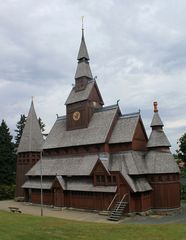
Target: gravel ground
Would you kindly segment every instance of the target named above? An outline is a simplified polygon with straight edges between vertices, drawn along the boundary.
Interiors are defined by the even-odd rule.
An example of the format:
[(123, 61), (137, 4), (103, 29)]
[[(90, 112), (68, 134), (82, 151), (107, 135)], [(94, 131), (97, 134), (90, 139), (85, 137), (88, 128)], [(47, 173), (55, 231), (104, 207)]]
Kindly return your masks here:
[[(77, 210), (65, 209), (60, 209), (49, 207), (44, 207), (43, 210), (43, 215), (45, 216), (49, 216), (66, 219), (82, 221), (96, 222), (109, 223), (116, 223), (114, 224), (120, 223), (153, 224), (174, 223), (186, 223), (186, 204), (182, 204), (181, 210), (179, 212), (169, 215), (164, 216), (162, 215), (158, 215), (142, 216), (136, 215), (132, 217), (124, 217), (118, 222), (112, 222), (107, 220), (107, 216), (101, 215), (95, 212), (90, 212)], [(40, 206), (38, 206), (26, 203), (20, 202), (16, 202), (12, 200), (8, 200), (6, 201), (0, 201), (0, 208), (1, 210), (10, 211), (8, 207), (18, 207), (22, 212), (22, 213), (41, 216), (41, 210)], [(16, 213), (14, 214), (18, 214), (20, 213)]]

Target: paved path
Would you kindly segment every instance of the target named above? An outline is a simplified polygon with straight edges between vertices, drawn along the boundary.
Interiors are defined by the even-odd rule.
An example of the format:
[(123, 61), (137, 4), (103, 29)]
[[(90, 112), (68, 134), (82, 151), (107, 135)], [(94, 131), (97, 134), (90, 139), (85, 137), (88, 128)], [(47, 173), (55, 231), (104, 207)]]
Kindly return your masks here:
[[(167, 223), (186, 223), (186, 204), (183, 204), (180, 213), (170, 215), (166, 216), (155, 215), (145, 216), (141, 216), (137, 215), (133, 217), (124, 217), (118, 222), (112, 222), (107, 220), (107, 216), (101, 215), (95, 212), (91, 212), (75, 210), (65, 209), (57, 209), (50, 207), (44, 207), (43, 210), (43, 214), (44, 216), (48, 216), (66, 219), (81, 221), (97, 222), (104, 223), (112, 223), (116, 224), (121, 223), (154, 224)], [(22, 212), (22, 213), (41, 216), (41, 211), (40, 206), (33, 205), (28, 203), (18, 202), (16, 202), (12, 200), (8, 200), (6, 201), (0, 201), (0, 208), (1, 210), (10, 211), (8, 207), (18, 207)]]
[[(84, 221), (108, 223), (107, 216), (99, 215), (98, 213), (94, 212), (80, 211), (76, 210), (64, 209), (60, 209), (49, 207), (44, 207), (43, 210), (43, 215), (46, 216), (50, 216), (59, 218), (75, 220)], [(8, 207), (18, 207), (22, 212), (23, 213), (28, 214), (41, 216), (41, 210), (40, 206), (34, 205), (27, 203), (20, 202), (16, 202), (12, 200), (9, 200), (5, 201), (0, 201), (0, 208), (1, 210), (10, 211)]]

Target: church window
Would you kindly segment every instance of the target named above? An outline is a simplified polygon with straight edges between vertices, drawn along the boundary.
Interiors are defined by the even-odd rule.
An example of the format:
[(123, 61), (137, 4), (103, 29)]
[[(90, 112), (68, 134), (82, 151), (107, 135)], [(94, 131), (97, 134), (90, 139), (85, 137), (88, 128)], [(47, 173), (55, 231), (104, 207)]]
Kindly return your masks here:
[(107, 176), (107, 180), (108, 184), (111, 184), (111, 176)]
[(103, 175), (96, 175), (96, 184), (99, 185), (105, 185), (105, 176)]
[(110, 175), (112, 176), (107, 176), (107, 184), (110, 185), (115, 185), (117, 181), (117, 179), (115, 175)]
[(116, 176), (112, 176), (112, 182), (115, 183), (116, 183)]

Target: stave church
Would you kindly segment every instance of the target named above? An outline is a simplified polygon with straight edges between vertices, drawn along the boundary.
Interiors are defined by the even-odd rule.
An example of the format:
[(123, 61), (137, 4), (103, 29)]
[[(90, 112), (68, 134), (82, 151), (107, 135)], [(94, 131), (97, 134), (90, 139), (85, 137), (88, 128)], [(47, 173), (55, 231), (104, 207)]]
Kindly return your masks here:
[(77, 60), (78, 60), (75, 76), (75, 83), (65, 103), (66, 109), (66, 116), (58, 116), (46, 139), (44, 141), (40, 128), (32, 100), (31, 105), (23, 132), (17, 151), (16, 192), (16, 199), (22, 198), (24, 201), (36, 204), (41, 204), (41, 191), (43, 204), (55, 207), (62, 207), (102, 211), (114, 211), (117, 219), (117, 214), (145, 212), (151, 210), (170, 210), (180, 208), (179, 173), (179, 169), (170, 151), (170, 143), (165, 134), (163, 128), (164, 126), (159, 114), (158, 109), (157, 102), (154, 102), (154, 107), (151, 125), (151, 133), (148, 138), (140, 113), (141, 112), (123, 114), (120, 109), (118, 104), (109, 106), (105, 106), (99, 89), (96, 80), (93, 78), (89, 62), (89, 56), (86, 45), (84, 35), (84, 31), (82, 28), (82, 36)]

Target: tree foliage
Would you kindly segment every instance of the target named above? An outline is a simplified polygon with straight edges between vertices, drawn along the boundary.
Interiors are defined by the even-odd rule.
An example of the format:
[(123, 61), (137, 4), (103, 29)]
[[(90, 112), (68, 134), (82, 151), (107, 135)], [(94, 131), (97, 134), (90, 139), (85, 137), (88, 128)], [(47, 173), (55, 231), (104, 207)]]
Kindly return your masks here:
[(186, 133), (182, 135), (179, 139), (177, 143), (179, 148), (176, 152), (177, 152), (179, 160), (180, 159), (181, 159), (186, 162)]
[(5, 185), (10, 185), (14, 183), (15, 183), (16, 162), (16, 155), (14, 149), (14, 144), (12, 141), (12, 137), (10, 134), (9, 129), (5, 121), (3, 119), (0, 126), (0, 185), (4, 184)]
[(44, 132), (45, 130), (45, 125), (40, 117), (39, 116), (38, 121), (40, 126), (41, 132)]
[(23, 131), (26, 121), (26, 116), (23, 114), (21, 114), (20, 119), (17, 123), (16, 126), (17, 129), (14, 131), (18, 134), (15, 136), (15, 146), (18, 147), (20, 141)]

